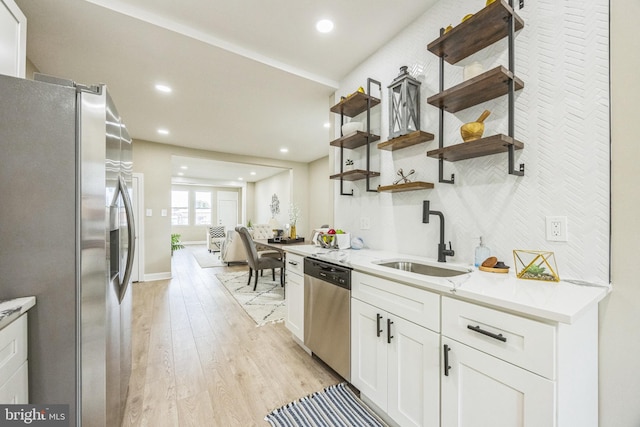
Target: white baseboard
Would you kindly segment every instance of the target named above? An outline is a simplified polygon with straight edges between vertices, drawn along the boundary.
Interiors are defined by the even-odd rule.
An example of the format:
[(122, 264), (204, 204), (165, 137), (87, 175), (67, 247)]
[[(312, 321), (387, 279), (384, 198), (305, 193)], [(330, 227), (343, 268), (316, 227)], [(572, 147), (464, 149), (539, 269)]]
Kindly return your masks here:
[(164, 272), (160, 273), (146, 274), (144, 276), (144, 281), (146, 282), (150, 281), (167, 280), (172, 278), (172, 276), (171, 272)]

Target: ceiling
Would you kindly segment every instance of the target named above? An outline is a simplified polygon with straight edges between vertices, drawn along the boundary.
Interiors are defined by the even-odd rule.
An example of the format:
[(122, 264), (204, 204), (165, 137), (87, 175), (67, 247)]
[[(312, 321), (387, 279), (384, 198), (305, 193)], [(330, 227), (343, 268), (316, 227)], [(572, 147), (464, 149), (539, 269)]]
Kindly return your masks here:
[[(15, 0), (27, 17), (27, 56), (41, 72), (87, 84), (106, 83), (132, 138), (243, 155), (308, 162), (327, 155), (330, 135), (328, 130), (330, 98), (342, 78), (431, 6), (437, 0), (326, 0), (321, 2), (306, 0), (194, 0), (187, 2), (174, 0)], [(330, 18), (336, 24), (333, 32), (324, 35), (316, 31), (315, 22), (322, 18)], [(157, 82), (172, 86), (172, 94), (160, 93), (153, 88)], [(158, 135), (157, 128), (169, 129), (169, 135)]]
[(204, 185), (213, 185), (231, 187), (240, 187), (249, 182), (255, 182), (260, 181), (288, 170), (284, 168), (273, 167), (251, 164), (236, 163), (232, 162), (180, 156), (172, 156), (172, 183), (177, 184)]

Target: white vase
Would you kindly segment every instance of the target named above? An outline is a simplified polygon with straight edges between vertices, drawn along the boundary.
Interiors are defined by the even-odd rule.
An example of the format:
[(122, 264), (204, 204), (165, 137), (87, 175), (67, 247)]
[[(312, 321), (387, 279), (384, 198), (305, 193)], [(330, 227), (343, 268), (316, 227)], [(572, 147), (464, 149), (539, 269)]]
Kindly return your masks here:
[(483, 68), (482, 64), (477, 61), (475, 61), (465, 66), (463, 70), (463, 78), (465, 81), (470, 79), (479, 75), (484, 71)]

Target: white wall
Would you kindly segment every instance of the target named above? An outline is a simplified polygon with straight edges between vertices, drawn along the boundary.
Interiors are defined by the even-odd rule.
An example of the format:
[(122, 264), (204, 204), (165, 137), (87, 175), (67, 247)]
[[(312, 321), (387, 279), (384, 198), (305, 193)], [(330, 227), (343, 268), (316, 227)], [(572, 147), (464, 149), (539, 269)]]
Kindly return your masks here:
[(279, 202), (279, 206), (280, 212), (274, 216), (282, 228), (289, 223), (289, 207), (291, 203), (291, 189), (290, 172), (286, 171), (255, 183), (255, 209), (256, 215), (254, 223), (259, 224), (268, 224), (272, 217), (270, 206), (272, 202), (272, 195), (277, 195)]
[(311, 210), (309, 214), (309, 230), (300, 230), (299, 233), (305, 233), (302, 235), (312, 237), (312, 230), (326, 224), (333, 225), (334, 221), (334, 217), (333, 182), (327, 178), (330, 174), (330, 158), (326, 156), (309, 164), (309, 193)]
[[(438, 161), (425, 156), (425, 152), (438, 147), (438, 140), (394, 152), (373, 150), (372, 168), (381, 172), (381, 179), (373, 179), (373, 186), (392, 184), (399, 168), (417, 170), (416, 180), (435, 183), (436, 189), (402, 193), (364, 193), (364, 180), (344, 187), (355, 190), (355, 197), (335, 196), (335, 226), (360, 234), (369, 246), (436, 258), (439, 226), (437, 217), (428, 224), (421, 224), (422, 200), (431, 200), (431, 209), (443, 211), (446, 219), (446, 239), (452, 242), (456, 255), (451, 261), (471, 264), (478, 236), (482, 235), (494, 254), (509, 265), (513, 264), (512, 249), (542, 249), (555, 251), (560, 276), (604, 283), (609, 281), (609, 126), (608, 1), (602, 0), (585, 2), (542, 0), (527, 0), (525, 8), (516, 12), (525, 20), (525, 28), (516, 36), (516, 73), (525, 83), (525, 88), (516, 94), (516, 138), (524, 142), (526, 149), (516, 152), (516, 163), (526, 163), (526, 177), (507, 175), (507, 154), (502, 154), (445, 164), (445, 178), (455, 173), (455, 185), (438, 183)], [(382, 103), (373, 116), (374, 127), (380, 127), (382, 142), (388, 138), (387, 85), (397, 76), (399, 67), (405, 64), (422, 83), (421, 91), (422, 129), (438, 135), (438, 109), (426, 103), (428, 97), (438, 92), (438, 58), (427, 50), (427, 44), (438, 37), (440, 28), (449, 24), (457, 24), (464, 15), (478, 10), (482, 2), (466, 0), (439, 2), (345, 78), (335, 96), (335, 100), (365, 85), (368, 76), (383, 83)], [(507, 96), (452, 114), (445, 113), (445, 147), (460, 142), (459, 125), (476, 119), (485, 108), (493, 112), (487, 121), (485, 134), (507, 133)], [(486, 69), (507, 64), (507, 43), (503, 40), (462, 62), (480, 61)], [(569, 241), (565, 243), (545, 241), (545, 219), (547, 215), (568, 216)], [(445, 89), (462, 81), (462, 67), (445, 64)], [(361, 217), (370, 217), (371, 231), (359, 230)], [(351, 152), (362, 165), (362, 148)]]
[(640, 215), (640, 192), (638, 185), (640, 181), (640, 168), (636, 165), (640, 155), (637, 127), (638, 111), (637, 101), (640, 97), (640, 85), (637, 80), (640, 67), (640, 41), (638, 37), (636, 17), (640, 15), (640, 3), (617, 0), (611, 0), (611, 11), (612, 163), (612, 278), (614, 289), (611, 294), (600, 306), (600, 427), (640, 427), (640, 406), (637, 401), (640, 394), (640, 367), (638, 363), (640, 352), (640, 334), (636, 329), (640, 322), (640, 288), (636, 266), (640, 252)]

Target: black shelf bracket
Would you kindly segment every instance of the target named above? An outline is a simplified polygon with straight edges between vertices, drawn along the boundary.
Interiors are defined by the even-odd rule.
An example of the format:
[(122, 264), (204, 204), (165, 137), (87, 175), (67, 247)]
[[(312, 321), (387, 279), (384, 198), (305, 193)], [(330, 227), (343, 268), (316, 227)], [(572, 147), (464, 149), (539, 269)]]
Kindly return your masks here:
[[(444, 110), (445, 106), (442, 104), (439, 109), (439, 147), (440, 149), (444, 148)], [(441, 157), (439, 160), (439, 175), (438, 182), (440, 183), (455, 184), (455, 174), (451, 174), (451, 180), (444, 179), (444, 159)], [(444, 55), (440, 57), (439, 70), (439, 91), (441, 94), (444, 90), (444, 70), (445, 64)], [(444, 35), (444, 28), (440, 28), (440, 36)]]
[(370, 154), (371, 146), (370, 148), (371, 128), (370, 124), (371, 106), (371, 85), (372, 83), (377, 85), (380, 93), (380, 98), (382, 98), (382, 89), (381, 82), (368, 78), (367, 81), (367, 93), (369, 96), (367, 100), (367, 110), (366, 114), (367, 120), (367, 133), (366, 140), (367, 138), (366, 149), (366, 169), (367, 173), (366, 180), (366, 191), (371, 192), (378, 193), (377, 189), (370, 189)]
[[(340, 181), (340, 195), (351, 196), (353, 196), (353, 190), (352, 188), (351, 193), (348, 193), (344, 191), (344, 180), (342, 176), (341, 175)], [(344, 173), (344, 151), (342, 146), (341, 145), (340, 152), (340, 174)], [(343, 114), (341, 114), (341, 127), (342, 129), (343, 116)], [(342, 130), (341, 131), (341, 137), (342, 135)]]
[[(509, 70), (512, 74), (512, 78), (508, 82), (508, 135), (513, 139), (515, 135), (515, 50), (515, 20), (513, 14), (509, 14), (508, 21), (508, 52)], [(525, 164), (521, 163), (518, 170), (515, 169), (515, 149), (513, 145), (509, 145), (508, 150), (508, 173), (517, 176), (524, 176)], [(513, 0), (509, 0), (509, 6), (513, 9)]]

